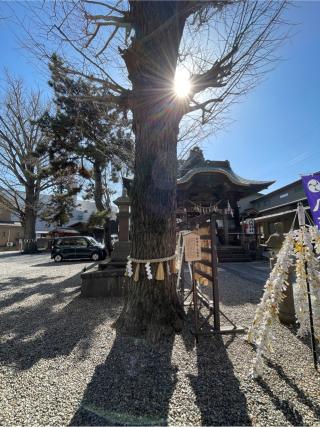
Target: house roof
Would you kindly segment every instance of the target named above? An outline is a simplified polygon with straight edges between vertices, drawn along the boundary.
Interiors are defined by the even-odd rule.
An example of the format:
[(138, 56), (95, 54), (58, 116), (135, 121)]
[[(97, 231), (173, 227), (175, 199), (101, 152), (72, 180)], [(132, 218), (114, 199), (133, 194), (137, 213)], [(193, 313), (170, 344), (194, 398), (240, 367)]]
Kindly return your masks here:
[(17, 222), (0, 222), (0, 226), (15, 227), (21, 227), (21, 223)]
[[(282, 211), (267, 215), (266, 215), (259, 217), (254, 218), (255, 221), (258, 222), (262, 221), (267, 219), (274, 218), (290, 214), (294, 213), (297, 211), (296, 207), (295, 209), (291, 209), (286, 211)], [(305, 206), (304, 209), (306, 210), (310, 210), (310, 208), (309, 206)]]
[[(290, 189), (293, 187), (297, 186), (301, 186), (302, 189), (302, 181), (300, 177), (299, 179), (292, 182), (274, 190), (266, 194), (262, 195), (262, 197), (260, 198), (266, 199), (275, 195), (279, 193), (281, 193)], [(312, 173), (308, 174), (310, 175), (315, 175), (320, 173), (320, 171)], [(253, 203), (256, 200), (252, 200)]]
[(50, 230), (50, 233), (64, 233), (79, 234), (79, 232), (71, 228), (67, 228), (60, 227)]

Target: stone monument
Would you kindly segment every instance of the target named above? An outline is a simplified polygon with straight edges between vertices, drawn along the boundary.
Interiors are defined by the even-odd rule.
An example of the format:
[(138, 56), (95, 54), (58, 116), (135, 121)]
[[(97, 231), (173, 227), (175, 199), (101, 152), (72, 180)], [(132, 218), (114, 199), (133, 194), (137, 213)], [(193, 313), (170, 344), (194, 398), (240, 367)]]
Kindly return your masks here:
[(113, 202), (119, 207), (118, 219), (119, 225), (119, 240), (115, 244), (110, 259), (101, 262), (89, 270), (81, 274), (82, 283), (81, 290), (82, 296), (89, 297), (104, 297), (125, 296), (127, 293), (127, 284), (124, 278), (125, 269), (130, 249), (129, 233), (130, 227), (130, 201), (125, 188), (124, 188), (121, 196)]
[[(295, 278), (295, 272), (293, 267), (290, 267), (288, 277), (288, 285), (286, 290), (284, 293), (284, 299), (279, 305), (279, 320), (284, 324), (294, 324), (296, 320), (295, 315), (294, 300), (292, 283), (294, 282)], [(275, 232), (270, 236), (265, 245), (272, 251), (272, 256), (270, 260), (270, 267), (273, 268), (276, 262), (276, 258), (278, 253), (281, 248), (284, 241), (285, 237), (283, 233), (283, 224), (279, 222), (274, 224), (275, 226)]]

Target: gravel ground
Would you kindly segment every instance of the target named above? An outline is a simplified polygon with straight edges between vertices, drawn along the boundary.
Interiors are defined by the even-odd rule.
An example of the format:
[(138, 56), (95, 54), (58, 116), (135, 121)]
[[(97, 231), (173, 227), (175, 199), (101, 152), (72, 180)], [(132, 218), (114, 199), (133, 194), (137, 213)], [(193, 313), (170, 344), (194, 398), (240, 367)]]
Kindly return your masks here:
[[(84, 299), (79, 296), (80, 270), (89, 263), (77, 262), (54, 264), (45, 256), (0, 255), (0, 425), (189, 425), (307, 425), (320, 426), (320, 377), (314, 370), (308, 342), (299, 340), (290, 329), (279, 325), (274, 355), (268, 360), (263, 379), (256, 381), (249, 378), (250, 365), (254, 352), (241, 336), (217, 336), (201, 337), (197, 346), (190, 331), (191, 319), (182, 334), (156, 348), (151, 348), (142, 340), (117, 336), (112, 326), (122, 307), (122, 300)], [(219, 271), (221, 300), (223, 311), (240, 325), (249, 326), (255, 307), (260, 298), (268, 267), (264, 263), (238, 264), (223, 264)]]

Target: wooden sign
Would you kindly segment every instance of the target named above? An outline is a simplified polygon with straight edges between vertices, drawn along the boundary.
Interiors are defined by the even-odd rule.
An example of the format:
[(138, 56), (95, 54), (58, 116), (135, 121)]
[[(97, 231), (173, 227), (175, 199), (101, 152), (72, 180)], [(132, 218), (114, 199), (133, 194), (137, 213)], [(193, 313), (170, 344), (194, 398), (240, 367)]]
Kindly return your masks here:
[(201, 260), (201, 246), (200, 237), (198, 234), (194, 233), (189, 233), (182, 238), (184, 238), (185, 256), (185, 260), (188, 262), (194, 261)]

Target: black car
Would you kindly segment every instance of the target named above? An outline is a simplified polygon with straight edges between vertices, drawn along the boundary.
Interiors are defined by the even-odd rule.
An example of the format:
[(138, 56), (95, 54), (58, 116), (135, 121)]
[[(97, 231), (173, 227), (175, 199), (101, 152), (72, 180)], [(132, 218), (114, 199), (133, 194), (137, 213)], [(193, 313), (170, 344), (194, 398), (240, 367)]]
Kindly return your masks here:
[(94, 261), (97, 261), (106, 258), (106, 252), (104, 246), (96, 241), (94, 238), (86, 236), (76, 236), (74, 237), (63, 237), (54, 239), (51, 254), (51, 258), (58, 262), (67, 259), (74, 259), (89, 258)]

